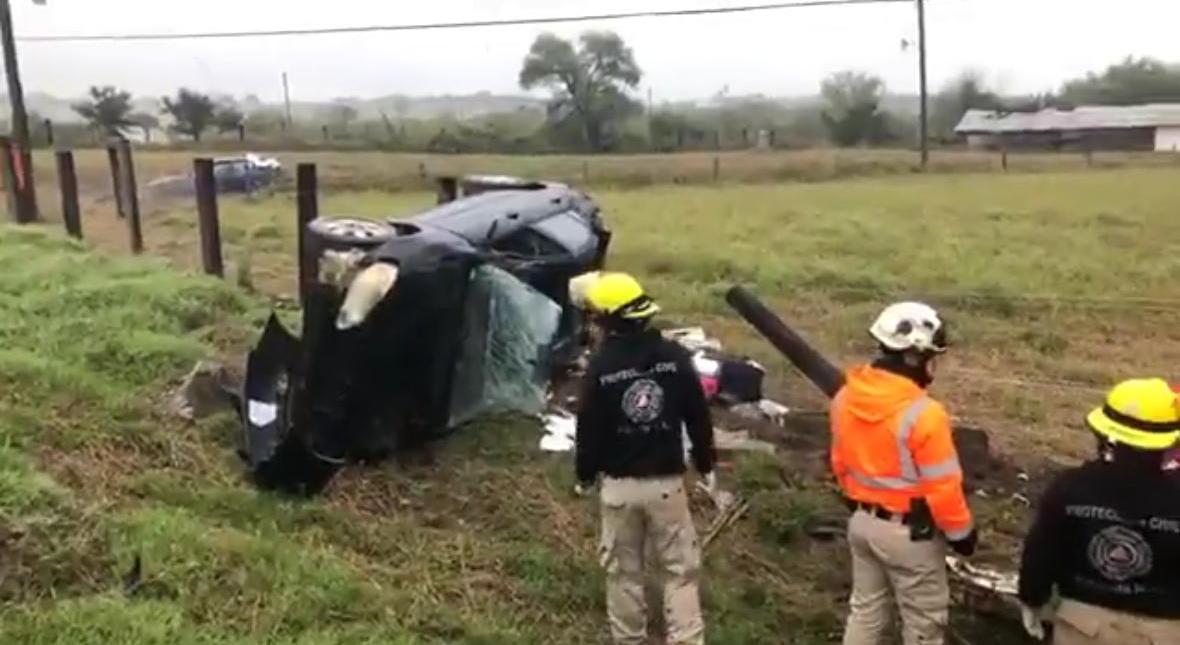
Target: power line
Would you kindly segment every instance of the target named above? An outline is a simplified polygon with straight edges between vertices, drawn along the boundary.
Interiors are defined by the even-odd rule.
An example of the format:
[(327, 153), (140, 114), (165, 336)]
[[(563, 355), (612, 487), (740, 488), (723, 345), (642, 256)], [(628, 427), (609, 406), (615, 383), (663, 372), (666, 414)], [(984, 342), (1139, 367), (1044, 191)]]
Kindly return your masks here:
[(914, 0), (801, 0), (795, 2), (688, 9), (639, 11), (554, 17), (546, 17), (393, 25), (377, 25), (300, 29), (216, 32), (113, 34), (52, 36), (48, 35), (23, 36), (16, 39), (22, 42), (69, 42), (201, 39), (317, 35), (376, 32), (417, 31), (586, 22), (646, 18), (685, 17), (744, 13), (830, 6), (910, 3)]

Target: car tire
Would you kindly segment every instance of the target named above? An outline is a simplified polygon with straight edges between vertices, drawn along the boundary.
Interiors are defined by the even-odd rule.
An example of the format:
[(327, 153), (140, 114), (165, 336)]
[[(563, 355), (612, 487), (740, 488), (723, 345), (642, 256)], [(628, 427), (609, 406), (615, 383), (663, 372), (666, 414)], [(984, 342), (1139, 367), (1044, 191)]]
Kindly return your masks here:
[(398, 236), (396, 228), (382, 221), (341, 217), (320, 217), (308, 223), (308, 249), (317, 256), (325, 250), (345, 251), (351, 249), (366, 251), (373, 249)]

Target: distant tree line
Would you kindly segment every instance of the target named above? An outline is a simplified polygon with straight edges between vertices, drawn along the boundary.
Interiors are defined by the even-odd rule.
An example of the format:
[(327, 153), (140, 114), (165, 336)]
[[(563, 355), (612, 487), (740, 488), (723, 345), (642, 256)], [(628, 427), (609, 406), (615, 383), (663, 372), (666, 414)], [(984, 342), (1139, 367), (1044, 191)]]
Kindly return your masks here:
[[(279, 108), (244, 109), (237, 103), (185, 88), (159, 100), (158, 114), (136, 110), (131, 93), (112, 86), (91, 86), (86, 99), (72, 106), (95, 136), (125, 135), (140, 130), (145, 138), (164, 124), (178, 139), (200, 142), (211, 136), (228, 139), (244, 131), (255, 140), (285, 145), (333, 145), (439, 152), (502, 152), (506, 153), (585, 152), (746, 148), (761, 143), (794, 148), (832, 145), (841, 147), (910, 145), (917, 140), (917, 121), (913, 106), (899, 104), (879, 77), (853, 70), (834, 73), (821, 82), (818, 99), (790, 104), (756, 97), (715, 101), (712, 105), (665, 105), (648, 110), (633, 95), (643, 76), (632, 49), (613, 32), (589, 31), (572, 42), (547, 33), (536, 38), (523, 60), (517, 80), (522, 89), (546, 88), (551, 94), (544, 110), (524, 109), (469, 118), (448, 117), (408, 118), (403, 107), (394, 106), (392, 117), (382, 110), (376, 118), (361, 119), (356, 108), (341, 100), (323, 107), (315, 117), (290, 122)], [(952, 141), (954, 128), (966, 110), (1032, 111), (1048, 106), (1137, 104), (1151, 102), (1180, 102), (1180, 67), (1149, 58), (1128, 58), (1102, 71), (1067, 81), (1057, 91), (1027, 96), (1003, 96), (988, 86), (981, 72), (964, 70), (931, 97), (930, 129), (934, 138)], [(41, 119), (33, 116), (31, 124), (37, 137)]]

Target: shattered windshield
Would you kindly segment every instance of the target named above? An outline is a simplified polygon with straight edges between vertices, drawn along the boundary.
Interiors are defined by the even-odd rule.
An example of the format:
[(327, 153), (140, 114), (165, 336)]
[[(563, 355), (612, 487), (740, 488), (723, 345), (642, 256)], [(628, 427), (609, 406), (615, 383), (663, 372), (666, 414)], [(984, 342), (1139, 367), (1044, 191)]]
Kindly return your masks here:
[(460, 359), (456, 365), (451, 398), (450, 424), (453, 428), (483, 414), (502, 412), (537, 414), (544, 408), (548, 369), (547, 361), (558, 327), (561, 309), (556, 303), (508, 273), (491, 265), (483, 265), (473, 271), (465, 304), (463, 339)]

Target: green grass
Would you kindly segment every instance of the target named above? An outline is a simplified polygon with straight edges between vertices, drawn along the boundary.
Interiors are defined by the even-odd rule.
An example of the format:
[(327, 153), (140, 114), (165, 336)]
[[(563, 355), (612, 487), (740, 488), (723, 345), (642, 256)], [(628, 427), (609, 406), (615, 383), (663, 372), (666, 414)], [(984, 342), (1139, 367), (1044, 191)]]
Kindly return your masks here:
[[(0, 574), (0, 642), (61, 643), (590, 643), (603, 642), (602, 582), (594, 559), (595, 517), (592, 503), (572, 499), (569, 460), (537, 453), (532, 421), (490, 420), (440, 445), (432, 463), (348, 470), (322, 499), (299, 503), (258, 493), (245, 484), (232, 452), (236, 421), (228, 415), (185, 426), (158, 410), (161, 392), (199, 356), (237, 360), (267, 314), (261, 296), (293, 293), (294, 205), (291, 195), (221, 201), (229, 276), (246, 263), (258, 300), (225, 283), (165, 268), (193, 269), (197, 261), (193, 212), (170, 204), (145, 219), (151, 261), (105, 256), (38, 230), (0, 229), (0, 539), (7, 539)], [(897, 297), (922, 297), (940, 306), (951, 322), (955, 349), (944, 364), (935, 390), (957, 416), (988, 428), (994, 445), (1021, 464), (1086, 455), (1092, 444), (1076, 422), (1118, 378), (1149, 374), (1173, 377), (1180, 355), (1180, 329), (1175, 325), (1180, 276), (1180, 183), (1169, 168), (1082, 172), (891, 177), (817, 183), (661, 187), (594, 190), (616, 234), (611, 264), (639, 275), (675, 322), (703, 324), (733, 351), (754, 356), (770, 367), (770, 392), (798, 408), (819, 407), (823, 400), (726, 307), (721, 296), (732, 283), (749, 285), (827, 354), (843, 363), (862, 359), (871, 348), (863, 329), (882, 304)], [(752, 499), (751, 513), (708, 552), (704, 594), (712, 643), (827, 642), (838, 629), (847, 580), (843, 547), (804, 538), (807, 523), (841, 511), (825, 483), (759, 457), (738, 459), (724, 481)], [(324, 194), (321, 212), (376, 217), (414, 212), (434, 202), (431, 193), (364, 190)], [(999, 497), (985, 507), (985, 559), (1008, 559), (1025, 517)], [(92, 210), (84, 221), (90, 240), (106, 249), (123, 249), (122, 225)], [(120, 580), (137, 554), (144, 562), (143, 582), (128, 596)]]
[[(0, 380), (0, 622), (0, 642), (71, 645), (109, 643), (605, 643), (603, 579), (595, 558), (594, 504), (573, 497), (569, 458), (544, 455), (535, 448), (540, 431), (532, 421), (488, 420), (440, 446), (430, 464), (347, 470), (318, 500), (296, 501), (257, 492), (247, 482), (233, 452), (237, 424), (231, 413), (186, 425), (160, 409), (166, 391), (197, 357), (238, 357), (266, 309), (219, 280), (177, 273), (157, 261), (103, 256), (41, 230), (0, 227)], [(796, 557), (741, 525), (709, 556), (706, 595), (713, 641), (739, 643), (797, 633), (795, 643), (823, 642), (818, 635), (836, 630), (837, 614), (812, 607), (813, 584), (788, 574)], [(781, 581), (766, 587), (759, 564), (773, 557)], [(782, 501), (783, 492), (766, 488), (759, 499), (769, 507)], [(125, 581), (136, 559), (143, 563), (139, 580)]]
[[(722, 297), (732, 283), (754, 288), (831, 356), (847, 363), (871, 351), (863, 328), (883, 303), (896, 298), (923, 298), (939, 306), (950, 321), (956, 345), (937, 387), (957, 415), (990, 428), (998, 444), (1013, 454), (1025, 454), (1030, 443), (1041, 453), (1079, 457), (1091, 448), (1076, 419), (1117, 379), (1146, 374), (1167, 376), (1180, 359), (1172, 313), (1180, 307), (1180, 223), (1172, 215), (1180, 194), (1173, 167), (1002, 174), (912, 175), (814, 183), (655, 186), (640, 190), (603, 187), (593, 190), (616, 234), (610, 262), (639, 275), (675, 318), (706, 324), (733, 349), (756, 356), (772, 367), (774, 389), (801, 406), (820, 406), (821, 401), (767, 345), (731, 314)], [(221, 207), (229, 275), (265, 294), (293, 296), (294, 201), (290, 193), (254, 200), (224, 198)], [(321, 200), (322, 213), (382, 217), (412, 213), (433, 204), (431, 192), (326, 191)], [(146, 222), (148, 250), (189, 268), (197, 262), (193, 211), (174, 203)], [(368, 172), (396, 172), (402, 156), (360, 155), (324, 158), (335, 173), (364, 165)], [(547, 160), (559, 176), (562, 159), (457, 157), (446, 161), (494, 171), (511, 162), (544, 174)], [(118, 223), (105, 245), (125, 248), (125, 233)], [(661, 168), (687, 162), (679, 158), (648, 162)], [(94, 212), (94, 227), (108, 220)]]
[[(999, 448), (1033, 463), (1039, 455), (1085, 456), (1092, 446), (1077, 420), (1116, 380), (1150, 373), (1172, 378), (1180, 357), (1175, 312), (1180, 309), (1180, 222), (1173, 215), (1180, 193), (1174, 170), (1141, 168), (1041, 174), (912, 176), (782, 185), (662, 186), (642, 190), (593, 190), (615, 232), (610, 264), (636, 273), (665, 306), (669, 318), (704, 324), (736, 351), (748, 353), (772, 366), (774, 389), (800, 406), (820, 406), (822, 401), (767, 344), (734, 317), (722, 297), (733, 283), (750, 286), (835, 360), (858, 361), (872, 350), (864, 328), (885, 302), (916, 297), (937, 304), (951, 324), (955, 351), (948, 357), (936, 389), (957, 415), (988, 428)], [(326, 207), (373, 216), (411, 212), (430, 203), (429, 193), (388, 195), (366, 192), (327, 195)], [(279, 274), (290, 264), (282, 257), (274, 268)]]

